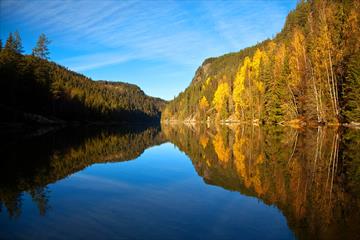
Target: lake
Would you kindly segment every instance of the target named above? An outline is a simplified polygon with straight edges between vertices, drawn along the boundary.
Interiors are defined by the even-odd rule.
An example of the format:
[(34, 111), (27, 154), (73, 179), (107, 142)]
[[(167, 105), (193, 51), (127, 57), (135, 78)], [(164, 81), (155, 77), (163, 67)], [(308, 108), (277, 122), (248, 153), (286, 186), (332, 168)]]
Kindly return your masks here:
[(104, 128), (71, 128), (37, 134), (26, 134), (20, 137), (14, 136), (1, 139), (0, 200), (0, 239), (360, 239), (360, 130), (325, 127), (299, 129), (277, 126), (260, 127), (247, 125), (226, 125), (209, 126), (205, 124), (165, 124), (161, 126), (108, 127)]

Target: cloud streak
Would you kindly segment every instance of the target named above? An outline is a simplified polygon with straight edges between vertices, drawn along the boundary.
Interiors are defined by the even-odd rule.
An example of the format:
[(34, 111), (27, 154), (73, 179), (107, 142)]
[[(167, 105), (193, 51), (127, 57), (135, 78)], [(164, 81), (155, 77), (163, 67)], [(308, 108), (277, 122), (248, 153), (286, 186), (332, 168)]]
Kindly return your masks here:
[(66, 49), (66, 54), (57, 54), (54, 50), (52, 58), (74, 70), (85, 71), (135, 60), (149, 61), (156, 60), (185, 66), (192, 65), (194, 70), (207, 57), (220, 55), (232, 51), (236, 51), (269, 37), (273, 35), (280, 30), (290, 6), (295, 5), (293, 1), (201, 1), (176, 1), (168, 0), (146, 1), (99, 1), (95, 0), (81, 1), (68, 0), (36, 1), (21, 0), (17, 1), (2, 0), (0, 4), (1, 8), (0, 21), (18, 26), (29, 31), (45, 32), (53, 40), (52, 47), (56, 49)]

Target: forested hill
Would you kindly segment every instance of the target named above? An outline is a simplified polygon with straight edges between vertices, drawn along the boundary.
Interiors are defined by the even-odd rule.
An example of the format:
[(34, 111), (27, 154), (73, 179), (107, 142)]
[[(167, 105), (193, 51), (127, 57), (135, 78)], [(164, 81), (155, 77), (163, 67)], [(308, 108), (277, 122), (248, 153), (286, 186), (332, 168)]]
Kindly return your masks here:
[(1, 49), (0, 56), (0, 109), (1, 113), (0, 122), (36, 122), (49, 123), (65, 121), (98, 122), (156, 122), (160, 121), (161, 111), (166, 102), (161, 99), (148, 96), (137, 86), (130, 84), (117, 82), (99, 81), (94, 81), (82, 75), (67, 69), (36, 54), (28, 55), (21, 54), (21, 49), (17, 45), (16, 38), (9, 37), (4, 48)]
[(289, 13), (283, 30), (273, 38), (235, 53), (226, 54), (220, 57), (207, 59), (197, 71), (189, 87), (168, 104), (162, 115), (162, 120), (180, 120), (242, 121), (260, 123), (313, 123), (317, 124), (347, 122), (360, 122), (360, 2), (356, 0), (338, 1), (313, 0), (299, 2), (295, 10)]

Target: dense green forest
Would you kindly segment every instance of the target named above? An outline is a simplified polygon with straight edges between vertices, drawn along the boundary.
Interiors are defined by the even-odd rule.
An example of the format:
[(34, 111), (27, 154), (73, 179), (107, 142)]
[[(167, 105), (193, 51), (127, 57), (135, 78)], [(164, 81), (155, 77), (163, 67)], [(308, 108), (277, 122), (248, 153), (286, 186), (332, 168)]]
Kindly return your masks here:
[(48, 47), (49, 41), (45, 35), (41, 35), (31, 55), (23, 55), (20, 33), (16, 32), (9, 35), (4, 47), (0, 46), (0, 100), (1, 122), (34, 122), (51, 123), (64, 121), (84, 121), (141, 122), (160, 121), (161, 110), (165, 103), (162, 99), (147, 96), (140, 88), (135, 85), (119, 82), (95, 81), (48, 60), (49, 52)]
[(295, 10), (289, 13), (282, 31), (273, 38), (264, 41), (254, 46), (215, 58), (208, 58), (198, 69), (189, 87), (168, 104), (162, 115), (162, 120), (211, 121), (247, 122), (260, 123), (294, 123), (336, 124), (344, 122), (360, 122), (360, 2), (356, 0), (339, 1), (335, 0), (310, 0), (299, 2)]

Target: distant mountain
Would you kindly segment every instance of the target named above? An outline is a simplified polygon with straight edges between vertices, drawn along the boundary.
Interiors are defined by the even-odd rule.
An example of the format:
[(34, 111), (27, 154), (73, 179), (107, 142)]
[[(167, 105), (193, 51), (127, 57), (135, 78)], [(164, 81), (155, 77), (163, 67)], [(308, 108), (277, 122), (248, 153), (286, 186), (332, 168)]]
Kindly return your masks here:
[(252, 47), (218, 57), (206, 59), (202, 65), (197, 71), (189, 87), (168, 104), (162, 115), (162, 120), (215, 121), (269, 123), (298, 123), (302, 124), (309, 123), (320, 124), (346, 122), (360, 122), (360, 2), (355, 0), (343, 1), (311, 0), (299, 2), (295, 10), (289, 13), (283, 30), (271, 40), (266, 40)]
[(44, 59), (30, 55), (24, 55), (10, 48), (4, 47), (0, 53), (0, 109), (1, 113), (0, 122), (21, 122), (52, 123), (68, 121), (93, 122), (160, 122), (161, 110), (167, 102), (159, 98), (154, 98), (146, 95), (138, 86), (131, 84), (118, 82), (100, 81), (94, 81), (87, 77), (78, 73), (71, 71), (62, 66)]

